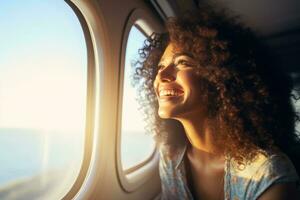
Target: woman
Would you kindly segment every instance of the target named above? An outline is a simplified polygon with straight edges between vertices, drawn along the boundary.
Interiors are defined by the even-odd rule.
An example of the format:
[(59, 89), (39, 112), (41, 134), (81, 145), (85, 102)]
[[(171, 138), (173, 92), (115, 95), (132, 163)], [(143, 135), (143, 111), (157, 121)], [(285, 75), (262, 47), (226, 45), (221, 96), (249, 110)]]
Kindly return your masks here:
[(297, 191), (299, 180), (296, 170), (287, 155), (295, 161), (294, 149), (299, 147), (299, 140), (294, 130), (295, 124), (298, 118), (290, 102), (292, 86), (290, 78), (281, 71), (276, 61), (267, 54), (266, 48), (262, 46), (252, 32), (239, 23), (236, 18), (230, 17), (224, 12), (217, 12), (206, 6), (195, 12), (186, 14), (180, 18), (167, 20), (167, 33), (153, 35), (145, 43), (144, 48), (140, 50), (141, 61), (136, 63), (137, 67), (134, 77), (140, 92), (140, 101), (149, 119), (151, 130), (160, 144), (160, 173), (162, 184), (162, 199), (258, 199), (263, 200), (300, 199)]

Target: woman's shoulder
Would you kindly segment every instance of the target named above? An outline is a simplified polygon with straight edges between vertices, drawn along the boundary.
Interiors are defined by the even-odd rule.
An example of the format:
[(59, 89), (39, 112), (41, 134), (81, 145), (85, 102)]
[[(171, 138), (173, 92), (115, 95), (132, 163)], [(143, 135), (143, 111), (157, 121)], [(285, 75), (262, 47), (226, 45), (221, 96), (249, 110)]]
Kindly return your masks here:
[(245, 195), (254, 195), (256, 196), (251, 198), (255, 199), (273, 184), (284, 183), (299, 182), (299, 177), (293, 164), (288, 157), (282, 152), (277, 151), (275, 152), (271, 152), (259, 153), (255, 159), (250, 163), (242, 167), (232, 166), (231, 175), (231, 179), (236, 181), (231, 181), (234, 189), (235, 183), (239, 185), (239, 187), (244, 186), (245, 190)]
[(273, 177), (273, 176), (284, 175), (290, 175), (297, 176), (297, 173), (293, 164), (290, 160), (287, 155), (279, 151), (272, 151), (274, 152), (270, 152), (258, 153), (258, 154), (254, 160), (245, 165), (238, 165), (235, 161), (231, 162), (232, 172), (234, 174), (247, 178), (262, 178), (262, 176)]

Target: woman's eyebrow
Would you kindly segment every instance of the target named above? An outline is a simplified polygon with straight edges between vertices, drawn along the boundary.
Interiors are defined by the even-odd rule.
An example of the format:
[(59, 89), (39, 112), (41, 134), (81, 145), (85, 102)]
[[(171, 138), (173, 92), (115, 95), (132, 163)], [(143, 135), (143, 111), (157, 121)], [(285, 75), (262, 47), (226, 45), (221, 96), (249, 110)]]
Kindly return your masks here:
[(194, 59), (194, 56), (191, 54), (187, 52), (178, 52), (180, 53), (176, 53), (173, 55), (173, 59), (171, 60), (174, 60), (178, 57), (182, 56), (186, 56), (191, 58)]

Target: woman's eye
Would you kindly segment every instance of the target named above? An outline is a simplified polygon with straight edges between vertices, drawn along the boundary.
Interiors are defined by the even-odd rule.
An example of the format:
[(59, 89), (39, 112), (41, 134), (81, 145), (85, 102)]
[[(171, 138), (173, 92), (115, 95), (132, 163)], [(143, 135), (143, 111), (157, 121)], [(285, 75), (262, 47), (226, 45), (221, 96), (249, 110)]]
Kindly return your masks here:
[[(179, 67), (192, 67), (195, 65), (190, 62), (186, 60), (179, 60), (177, 61), (173, 62), (175, 63), (169, 64), (176, 68)], [(164, 69), (165, 68), (167, 67), (162, 64), (160, 64), (157, 66), (157, 70), (160, 71)]]
[(180, 60), (179, 62), (178, 60), (178, 64), (187, 65), (188, 65), (188, 62), (184, 60)]
[(176, 62), (175, 65), (178, 66), (191, 66), (193, 65), (189, 62), (185, 60), (180, 60)]

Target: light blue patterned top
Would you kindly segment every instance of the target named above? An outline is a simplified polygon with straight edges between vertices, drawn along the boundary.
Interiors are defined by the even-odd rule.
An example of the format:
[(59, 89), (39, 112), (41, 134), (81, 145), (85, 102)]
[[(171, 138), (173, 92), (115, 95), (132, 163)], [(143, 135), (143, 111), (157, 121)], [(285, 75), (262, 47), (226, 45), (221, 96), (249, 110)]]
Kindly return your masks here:
[[(248, 165), (244, 166), (243, 170), (237, 170), (236, 163), (232, 159), (228, 159), (225, 163), (224, 188), (224, 195), (225, 200), (255, 200), (269, 187), (274, 184), (280, 183), (295, 182), (299, 183), (299, 177), (293, 165), (287, 156), (282, 153), (274, 153), (267, 156), (263, 154), (259, 154), (255, 161)], [(162, 185), (162, 200), (192, 200), (194, 199), (190, 190), (188, 187), (185, 168), (184, 159), (186, 148), (186, 146), (178, 149), (171, 158), (166, 154), (163, 148), (160, 149), (160, 161), (159, 168)]]

